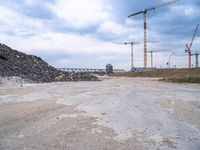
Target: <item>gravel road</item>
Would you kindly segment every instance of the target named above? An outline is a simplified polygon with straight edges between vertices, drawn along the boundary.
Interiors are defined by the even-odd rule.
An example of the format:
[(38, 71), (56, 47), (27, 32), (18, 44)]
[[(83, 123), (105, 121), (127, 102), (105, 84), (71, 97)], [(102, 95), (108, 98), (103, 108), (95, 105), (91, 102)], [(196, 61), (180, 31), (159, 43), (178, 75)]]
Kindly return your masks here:
[(156, 79), (150, 78), (126, 78), (120, 77), (118, 78), (104, 78), (103, 81), (54, 83), (42, 84), (26, 84), (22, 86), (4, 86), (0, 87), (0, 150), (60, 150), (141, 150), (200, 150), (200, 84), (176, 84), (161, 82)]

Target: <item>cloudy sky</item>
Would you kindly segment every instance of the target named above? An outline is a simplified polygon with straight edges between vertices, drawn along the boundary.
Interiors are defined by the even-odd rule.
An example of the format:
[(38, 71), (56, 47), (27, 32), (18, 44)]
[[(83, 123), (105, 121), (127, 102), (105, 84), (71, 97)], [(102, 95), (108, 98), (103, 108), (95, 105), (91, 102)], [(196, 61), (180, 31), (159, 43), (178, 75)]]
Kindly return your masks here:
[[(0, 0), (0, 8), (1, 12), (0, 19), (0, 42), (20, 51), (30, 54), (38, 55), (55, 67), (69, 67), (92, 68), (104, 68), (107, 63), (113, 64), (115, 68), (119, 68), (130, 69), (130, 46), (122, 44), (126, 41), (142, 42), (134, 47), (134, 62), (136, 67), (143, 67), (143, 18), (142, 14), (131, 18), (126, 18), (129, 14), (150, 6), (167, 1), (168, 0), (78, 0)], [(183, 0), (173, 4), (148, 13), (148, 41), (160, 41), (157, 43), (148, 43), (148, 50), (172, 50), (168, 52), (160, 52), (154, 54), (154, 66), (159, 67), (165, 67), (172, 52), (176, 52), (171, 61), (172, 66), (183, 67), (187, 67), (187, 57), (185, 51), (185, 44), (190, 41), (195, 28), (200, 20), (200, 0)], [(199, 31), (193, 45), (193, 52), (200, 49), (200, 31)], [(150, 66), (150, 54), (148, 54), (148, 66)], [(193, 65), (195, 63), (193, 56)]]

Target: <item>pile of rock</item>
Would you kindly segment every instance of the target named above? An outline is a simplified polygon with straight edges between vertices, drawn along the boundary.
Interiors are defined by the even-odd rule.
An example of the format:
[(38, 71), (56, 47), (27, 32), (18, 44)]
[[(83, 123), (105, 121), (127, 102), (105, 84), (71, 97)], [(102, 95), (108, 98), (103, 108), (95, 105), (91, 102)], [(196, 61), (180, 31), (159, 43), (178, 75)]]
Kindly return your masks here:
[(16, 50), (14, 50), (9, 47), (5, 45), (0, 43), (0, 76), (3, 77), (11, 77), (13, 76), (20, 77), (30, 82), (44, 82), (65, 81), (90, 81), (97, 80), (97, 77), (94, 76), (89, 74), (78, 73), (72, 74), (73, 73), (68, 73), (58, 70), (55, 68), (51, 66), (39, 57), (31, 55), (27, 55), (23, 53)]

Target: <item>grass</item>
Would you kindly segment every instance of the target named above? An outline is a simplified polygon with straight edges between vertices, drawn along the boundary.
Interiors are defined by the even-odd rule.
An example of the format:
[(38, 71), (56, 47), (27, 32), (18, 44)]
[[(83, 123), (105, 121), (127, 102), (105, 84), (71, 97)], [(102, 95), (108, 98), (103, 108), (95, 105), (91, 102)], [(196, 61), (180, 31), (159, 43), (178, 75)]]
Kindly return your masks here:
[(177, 77), (173, 78), (168, 78), (166, 81), (174, 83), (200, 83), (200, 77), (182, 77), (176, 78)]
[(200, 68), (192, 68), (188, 69), (165, 69), (153, 71), (141, 72), (128, 72), (117, 74), (115, 76), (132, 77), (150, 77), (159, 78), (163, 78), (162, 81), (166, 81), (174, 83), (200, 83)]

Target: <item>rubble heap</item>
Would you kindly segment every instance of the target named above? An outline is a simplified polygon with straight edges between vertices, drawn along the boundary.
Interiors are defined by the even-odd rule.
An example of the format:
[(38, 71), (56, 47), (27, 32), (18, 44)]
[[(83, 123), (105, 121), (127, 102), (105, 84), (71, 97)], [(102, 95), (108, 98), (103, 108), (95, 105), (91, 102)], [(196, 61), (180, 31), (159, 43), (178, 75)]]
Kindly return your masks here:
[(30, 82), (44, 82), (65, 81), (93, 81), (98, 79), (94, 76), (86, 73), (69, 73), (58, 70), (55, 68), (51, 66), (39, 57), (31, 55), (27, 55), (23, 53), (16, 50), (14, 50), (9, 47), (5, 45), (0, 43), (0, 76), (3, 77), (10, 77), (14, 76), (16, 77), (20, 77)]

